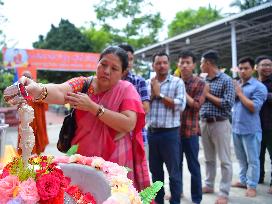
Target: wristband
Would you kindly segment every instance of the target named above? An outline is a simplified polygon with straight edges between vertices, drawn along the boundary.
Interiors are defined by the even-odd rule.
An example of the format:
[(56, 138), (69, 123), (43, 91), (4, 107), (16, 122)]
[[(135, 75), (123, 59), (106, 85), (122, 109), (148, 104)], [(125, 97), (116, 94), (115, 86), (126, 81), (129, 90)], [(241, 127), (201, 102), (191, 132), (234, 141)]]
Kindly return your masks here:
[(44, 100), (48, 95), (48, 91), (46, 87), (47, 86), (45, 86), (41, 83), (37, 84), (41, 87), (42, 87), (42, 91), (40, 95), (38, 95), (40, 96), (36, 98), (35, 97), (34, 102), (40, 102)]
[(102, 116), (105, 112), (105, 109), (103, 105), (100, 105), (98, 111), (97, 109), (96, 117), (98, 117), (98, 118)]

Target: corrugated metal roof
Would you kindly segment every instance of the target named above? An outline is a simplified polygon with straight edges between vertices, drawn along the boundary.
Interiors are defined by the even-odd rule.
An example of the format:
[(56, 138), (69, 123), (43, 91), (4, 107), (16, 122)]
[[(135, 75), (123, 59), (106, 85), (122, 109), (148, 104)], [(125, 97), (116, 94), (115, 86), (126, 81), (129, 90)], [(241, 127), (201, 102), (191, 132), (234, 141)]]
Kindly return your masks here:
[[(259, 49), (267, 50), (263, 45), (268, 43), (268, 51), (272, 53), (272, 47), (271, 43), (272, 35), (272, 2), (270, 2), (247, 10), (219, 20), (176, 36), (157, 43), (138, 50), (135, 53), (136, 58), (142, 58), (149, 61), (153, 53), (163, 49), (168, 46), (170, 57), (173, 60), (177, 53), (184, 49), (190, 49), (199, 54), (206, 49), (216, 49), (221, 47), (227, 49), (226, 52), (230, 52), (230, 25), (233, 21), (236, 25), (237, 41), (238, 49), (248, 49), (245, 43), (249, 43), (253, 50), (256, 46), (251, 45), (254, 40), (258, 45), (258, 41), (262, 45)], [(230, 60), (231, 53), (223, 53), (223, 59)], [(185, 43), (186, 39), (189, 39), (190, 43)], [(247, 53), (240, 50), (239, 53)], [(259, 50), (256, 55), (261, 52)], [(224, 63), (228, 65), (231, 63)]]

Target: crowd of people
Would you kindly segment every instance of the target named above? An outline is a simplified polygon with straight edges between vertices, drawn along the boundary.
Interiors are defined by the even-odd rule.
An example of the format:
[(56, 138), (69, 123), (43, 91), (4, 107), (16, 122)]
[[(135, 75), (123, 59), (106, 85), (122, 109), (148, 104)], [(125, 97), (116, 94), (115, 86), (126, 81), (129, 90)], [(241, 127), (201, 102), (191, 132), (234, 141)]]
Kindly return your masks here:
[[(148, 144), (149, 166), (153, 181), (164, 181), (164, 171), (163, 167), (165, 163), (169, 176), (170, 195), (166, 195), (163, 187), (155, 199), (156, 204), (163, 204), (165, 199), (169, 199), (170, 204), (178, 204), (183, 194), (183, 156), (185, 155), (191, 176), (191, 198), (193, 203), (201, 203), (203, 194), (213, 193), (217, 167), (216, 162), (217, 154), (220, 162), (221, 174), (218, 197), (215, 204), (227, 204), (231, 187), (245, 188), (245, 196), (256, 197), (258, 183), (264, 183), (264, 157), (267, 148), (272, 162), (272, 59), (268, 56), (260, 56), (255, 61), (249, 57), (239, 59), (238, 69), (239, 79), (233, 79), (225, 73), (221, 72), (218, 66), (219, 56), (216, 51), (210, 50), (202, 54), (200, 64), (201, 72), (207, 74), (204, 79), (195, 74), (197, 59), (194, 53), (190, 51), (184, 51), (179, 54), (177, 62), (178, 70), (175, 75), (170, 75), (170, 60), (168, 54), (164, 52), (154, 53), (152, 60), (152, 67), (155, 73), (153, 78), (146, 80), (132, 72), (134, 56), (133, 46), (122, 44), (118, 46), (110, 46), (101, 53), (97, 67), (96, 76), (91, 77), (91, 84), (86, 94), (80, 93), (87, 77), (78, 77), (61, 84), (38, 84), (26, 76), (19, 79), (25, 85), (28, 92), (36, 101), (41, 101), (52, 104), (62, 104), (69, 103), (76, 111), (77, 130), (71, 144), (79, 144), (78, 153), (87, 156), (99, 156), (105, 159), (131, 168), (129, 175), (138, 191), (150, 185), (148, 167), (144, 147), (144, 142)], [(240, 166), (239, 181), (232, 183), (232, 176), (231, 141), (233, 137), (235, 154)], [(204, 151), (206, 175), (202, 184), (201, 167), (198, 159), (200, 135)], [(258, 79), (253, 76), (255, 67), (258, 73)], [(269, 191), (272, 195), (272, 177)]]

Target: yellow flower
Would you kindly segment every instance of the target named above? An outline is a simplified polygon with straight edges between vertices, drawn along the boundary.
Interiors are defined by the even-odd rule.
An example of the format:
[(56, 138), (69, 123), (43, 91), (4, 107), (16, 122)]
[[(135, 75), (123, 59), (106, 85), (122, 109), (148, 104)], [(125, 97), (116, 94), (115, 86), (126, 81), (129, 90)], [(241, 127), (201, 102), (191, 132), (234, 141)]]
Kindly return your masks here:
[(40, 157), (37, 157), (33, 158), (34, 163), (36, 163), (37, 164), (41, 162), (41, 158)]
[(13, 198), (17, 197), (17, 196), (19, 192), (19, 186), (16, 186), (13, 191)]

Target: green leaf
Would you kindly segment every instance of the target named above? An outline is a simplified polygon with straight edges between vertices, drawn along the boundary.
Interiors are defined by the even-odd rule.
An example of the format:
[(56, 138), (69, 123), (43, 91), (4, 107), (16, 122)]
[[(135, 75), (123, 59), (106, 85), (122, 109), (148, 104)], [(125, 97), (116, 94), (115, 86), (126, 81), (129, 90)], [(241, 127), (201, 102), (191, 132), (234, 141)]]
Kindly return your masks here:
[(69, 156), (71, 156), (77, 153), (78, 148), (78, 144), (76, 145), (71, 146), (71, 147), (67, 152), (66, 154)]
[(162, 187), (163, 186), (163, 182), (159, 181), (157, 181), (154, 183), (149, 187), (147, 187), (147, 188), (140, 192), (140, 196), (143, 203), (144, 204), (149, 204), (151, 203), (153, 199), (155, 199), (156, 196), (158, 192)]
[(131, 168), (127, 167), (125, 167), (128, 172), (131, 172), (133, 170)]

